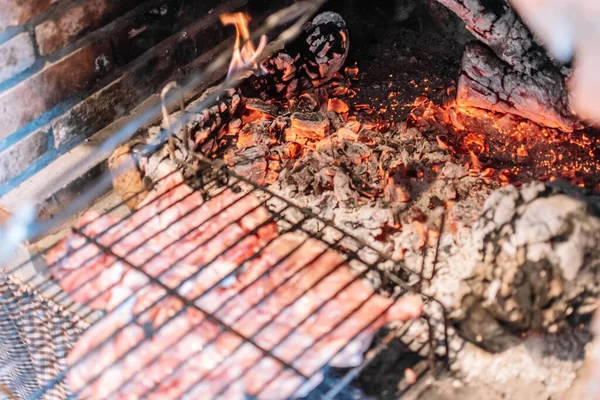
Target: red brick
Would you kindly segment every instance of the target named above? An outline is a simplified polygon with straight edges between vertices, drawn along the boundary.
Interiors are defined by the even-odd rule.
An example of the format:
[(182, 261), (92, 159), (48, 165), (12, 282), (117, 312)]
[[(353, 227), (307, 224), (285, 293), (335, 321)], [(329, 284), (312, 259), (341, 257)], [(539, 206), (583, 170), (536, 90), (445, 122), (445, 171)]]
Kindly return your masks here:
[(24, 71), (33, 65), (35, 61), (35, 54), (32, 41), (28, 33), (26, 32), (20, 34), (0, 45), (0, 83), (1, 83), (11, 78)]
[(46, 66), (43, 70), (5, 92), (0, 94), (0, 140), (8, 136), (21, 127), (34, 120), (60, 103), (75, 95), (92, 88), (100, 76), (111, 70), (114, 66), (109, 41), (92, 44), (73, 53), (55, 63)]
[(58, 0), (0, 0), (0, 31), (4, 30), (8, 27), (22, 24), (33, 17), (42, 14), (53, 3)]
[(91, 31), (110, 21), (111, 19), (133, 7), (139, 1), (129, 0), (87, 0), (82, 3), (74, 6), (53, 18), (42, 23), (35, 28), (37, 41), (39, 49), (41, 55), (49, 55), (60, 49)]
[(27, 169), (29, 165), (46, 152), (48, 148), (48, 128), (43, 128), (34, 132), (23, 139), (0, 153), (0, 184), (3, 184), (9, 180), (17, 176)]
[[(108, 125), (152, 94), (160, 91), (161, 86), (178, 70), (202, 54), (195, 62), (195, 71), (207, 65), (209, 59), (214, 59), (213, 47), (222, 44), (228, 33), (218, 21), (218, 11), (210, 15), (206, 11), (202, 17), (198, 15), (194, 23), (186, 28), (186, 35), (175, 34), (130, 63), (121, 77), (93, 95), (87, 98), (67, 112), (53, 121), (54, 146), (58, 149), (80, 141)], [(214, 77), (210, 76), (205, 79), (211, 82)], [(239, 4), (246, 0), (238, 0)]]

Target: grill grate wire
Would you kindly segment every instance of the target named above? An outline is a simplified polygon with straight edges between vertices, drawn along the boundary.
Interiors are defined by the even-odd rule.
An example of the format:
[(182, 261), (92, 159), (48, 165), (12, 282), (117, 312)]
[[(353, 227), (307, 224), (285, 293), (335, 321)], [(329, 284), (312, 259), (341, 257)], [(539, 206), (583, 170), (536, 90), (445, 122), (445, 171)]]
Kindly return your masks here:
[[(95, 246), (118, 261), (144, 274), (152, 284), (160, 286), (165, 292), (162, 296), (134, 315), (127, 325), (120, 327), (101, 343), (64, 370), (61, 374), (41, 388), (32, 398), (41, 398), (54, 385), (64, 380), (69, 370), (83, 362), (106, 343), (113, 339), (130, 324), (135, 324), (140, 316), (171, 295), (184, 303), (184, 307), (154, 329), (153, 334), (158, 332), (189, 308), (193, 308), (203, 313), (209, 319), (219, 325), (221, 333), (227, 331), (239, 337), (242, 341), (231, 353), (228, 357), (234, 357), (236, 352), (245, 344), (249, 343), (260, 351), (263, 355), (277, 361), (283, 367), (274, 379), (287, 370), (308, 381), (313, 376), (308, 376), (299, 371), (293, 364), (311, 349), (307, 347), (290, 362), (282, 359), (255, 342), (255, 338), (282, 312), (315, 287), (338, 268), (352, 261), (358, 262), (365, 267), (361, 273), (330, 297), (297, 325), (299, 327), (358, 279), (365, 279), (370, 271), (385, 275), (402, 289), (402, 294), (409, 292), (418, 293), (423, 277), (422, 271), (417, 272), (406, 270), (401, 265), (397, 267), (408, 275), (417, 279), (411, 285), (377, 266), (383, 262), (390, 261), (388, 257), (308, 210), (295, 206), (291, 201), (257, 185), (215, 162), (203, 161), (199, 173), (202, 177), (200, 186), (197, 180), (183, 182), (195, 186), (199, 186), (205, 200), (213, 200), (226, 193), (226, 189), (238, 192), (243, 189), (245, 193), (224, 208), (228, 208), (252, 195), (259, 196), (261, 202), (232, 223), (237, 223), (257, 208), (266, 206), (272, 216), (247, 233), (203, 265), (194, 273), (181, 282), (176, 288), (169, 287), (160, 278), (169, 271), (171, 267), (191, 253), (183, 254), (158, 276), (149, 275), (143, 268), (128, 261), (127, 256), (142, 246), (135, 247), (123, 256), (119, 256), (111, 248), (151, 220), (147, 219), (109, 245), (102, 245), (98, 240), (116, 225), (111, 226), (94, 236), (83, 233), (87, 224), (72, 230), (86, 239), (86, 244), (76, 249), (70, 249), (66, 257), (83, 250), (88, 246)], [(243, 269), (245, 264), (250, 258), (244, 260), (231, 272), (221, 279), (203, 294), (191, 300), (180, 294), (181, 287), (199, 274), (207, 267), (245, 238), (255, 233), (261, 228), (273, 222), (279, 223), (279, 235), (289, 232), (301, 232), (307, 236), (303, 241), (288, 252), (266, 271), (249, 283), (239, 289), (238, 294), (242, 294), (298, 250), (310, 238), (318, 240), (326, 245), (325, 249), (280, 283), (278, 287), (286, 284), (329, 250), (335, 250), (342, 255), (344, 259), (294, 299), (288, 302), (280, 312), (270, 320), (262, 324), (252, 336), (245, 336), (232, 327), (243, 317), (237, 317), (232, 323), (225, 323), (215, 315), (233, 300), (234, 296), (227, 298), (216, 311), (210, 312), (198, 306), (196, 302), (205, 294), (223, 284), (228, 278), (233, 277)], [(352, 250), (342, 244), (349, 241), (361, 248), (377, 253), (377, 261), (368, 263), (360, 256), (358, 251)], [(425, 316), (430, 338), (429, 344), (428, 367), (432, 367), (432, 361), (441, 357), (435, 354), (433, 340), (433, 328)], [(183, 234), (179, 240), (207, 224), (218, 215), (218, 212), (211, 215), (204, 221)], [(356, 307), (332, 328), (334, 330), (372, 298), (374, 293)], [(176, 188), (172, 188), (127, 216), (125, 220), (167, 195)], [(145, 342), (141, 341), (121, 355), (115, 362), (121, 361)], [(277, 291), (277, 287), (263, 296), (252, 308), (259, 306)], [(297, 210), (302, 216), (298, 221), (286, 215), (286, 211)], [(325, 239), (326, 228), (337, 233), (337, 240)], [(370, 325), (388, 310), (385, 310), (370, 321), (354, 338), (358, 337)], [(445, 347), (441, 359), (445, 358), (448, 353), (446, 335), (440, 339)], [(424, 296), (427, 302), (443, 309), (442, 305), (434, 299)], [(141, 291), (143, 287), (135, 291), (116, 308), (124, 304)], [(178, 372), (187, 363), (182, 363), (170, 372), (170, 376)], [(200, 246), (205, 245), (219, 235), (220, 231), (203, 242)], [(271, 238), (267, 243), (263, 244), (257, 254), (276, 240)], [(161, 251), (177, 244), (178, 238), (164, 246)], [(180, 336), (183, 337), (201, 325), (202, 321)], [(96, 375), (85, 384), (92, 385), (101, 375)], [(307, 225), (314, 221), (318, 222), (319, 228), (315, 229)], [(326, 333), (315, 339), (315, 344), (327, 337)], [(218, 334), (206, 343), (206, 347), (218, 339)], [(354, 375), (367, 365), (362, 366), (348, 373)], [(140, 369), (158, 361), (156, 356)], [(294, 331), (289, 331), (280, 342), (284, 342)], [(141, 398), (158, 389), (157, 384)], [(193, 209), (179, 218), (182, 219), (197, 210)], [(87, 305), (103, 294), (101, 293), (88, 301)], [(217, 368), (228, 359), (226, 358), (214, 366)], [(205, 378), (206, 373), (198, 378), (198, 384)], [(240, 377), (247, 373), (252, 368), (246, 368)], [(278, 207), (272, 206), (273, 199), (278, 203)], [(107, 210), (102, 215), (108, 214), (112, 210)], [(93, 275), (89, 281), (98, 277)], [(83, 318), (91, 317), (87, 313)], [(174, 346), (175, 342), (164, 350)], [(219, 395), (224, 393), (226, 386)], [(193, 352), (190, 357), (197, 355)], [(185, 197), (177, 201), (184, 201)], [(332, 360), (334, 355), (325, 364)], [(383, 351), (381, 347), (377, 352)], [(351, 380), (343, 383), (349, 384)]]
[[(443, 331), (437, 333), (427, 313), (422, 318), (428, 331), (428, 344), (419, 348), (428, 353), (426, 361), (414, 369), (423, 372), (434, 370), (437, 360), (443, 365), (447, 362), (448, 344), (446, 313), (442, 304), (433, 298), (422, 294), (420, 289), (424, 281), (424, 263), (419, 271), (410, 271), (397, 262), (394, 274), (380, 268), (380, 264), (392, 262), (389, 257), (308, 209), (299, 207), (291, 201), (237, 174), (217, 161), (198, 156), (199, 161), (196, 174), (184, 182), (203, 194), (205, 201), (216, 199), (228, 190), (244, 193), (224, 208), (227, 209), (251, 196), (257, 196), (261, 202), (232, 223), (238, 223), (246, 216), (260, 207), (268, 207), (270, 217), (240, 238), (198, 269), (175, 287), (169, 287), (161, 279), (171, 268), (167, 268), (160, 275), (154, 276), (146, 272), (142, 266), (133, 264), (126, 258), (142, 245), (131, 249), (123, 257), (116, 254), (113, 247), (149, 222), (152, 218), (144, 219), (136, 228), (124, 234), (107, 246), (98, 241), (116, 225), (110, 226), (93, 236), (85, 233), (85, 228), (94, 221), (73, 229), (73, 233), (85, 238), (86, 244), (76, 249), (70, 249), (63, 259), (83, 250), (88, 246), (99, 248), (106, 254), (113, 256), (115, 260), (145, 275), (149, 281), (148, 285), (157, 285), (165, 292), (160, 298), (133, 316), (128, 324), (118, 329), (94, 348), (41, 387), (30, 399), (45, 399), (48, 391), (60, 382), (64, 381), (69, 371), (82, 363), (106, 343), (112, 340), (129, 325), (138, 323), (137, 319), (168, 297), (173, 297), (183, 302), (184, 306), (155, 329), (153, 333), (159, 332), (171, 321), (190, 308), (201, 312), (220, 327), (220, 332), (205, 345), (215, 342), (224, 331), (241, 338), (241, 344), (232, 351), (229, 357), (233, 357), (243, 345), (248, 344), (259, 350), (264, 357), (274, 360), (282, 367), (272, 381), (286, 371), (308, 381), (317, 373), (311, 375), (303, 374), (293, 364), (311, 349), (307, 347), (291, 361), (285, 361), (256, 342), (256, 337), (281, 313), (343, 265), (352, 262), (361, 265), (361, 272), (300, 322), (298, 328), (358, 279), (366, 279), (373, 273), (391, 282), (401, 290), (393, 295), (395, 299), (406, 293), (420, 293), (428, 306), (437, 308), (441, 312)], [(278, 287), (284, 286), (329, 250), (336, 250), (344, 259), (294, 299), (290, 300), (280, 312), (264, 324), (251, 336), (244, 335), (233, 327), (243, 316), (237, 317), (232, 323), (225, 323), (216, 315), (235, 298), (230, 297), (212, 313), (195, 304), (204, 294), (190, 300), (180, 293), (181, 287), (199, 274), (226, 252), (264, 226), (274, 222), (278, 224), (279, 236), (291, 231), (305, 234), (305, 239), (254, 280), (239, 289), (238, 294), (242, 294), (288, 258), (292, 256), (311, 238), (325, 244), (325, 249), (281, 282)], [(325, 394), (323, 398), (333, 398), (359, 374), (386, 346), (390, 339), (401, 336), (411, 323), (409, 322), (392, 332), (368, 354), (365, 362), (360, 366), (352, 369)], [(88, 310), (88, 305), (102, 296), (106, 291), (93, 297), (85, 304), (77, 304), (69, 299), (68, 306), (85, 320), (92, 320), (97, 312)], [(209, 224), (219, 213), (214, 213), (199, 224), (165, 246), (162, 250), (175, 246), (179, 240)], [(204, 293), (209, 292), (240, 272), (253, 256), (242, 261), (234, 269)], [(125, 217), (119, 224), (168, 195), (167, 191)], [(332, 327), (333, 331), (371, 299), (372, 294)], [(35, 285), (32, 290), (43, 292), (53, 284), (52, 277), (48, 275), (44, 281)], [(102, 213), (101, 217), (109, 214), (140, 194), (136, 193)], [(275, 294), (276, 287), (263, 296), (251, 309), (258, 306)], [(360, 253), (362, 249), (376, 255), (376, 260), (368, 262)], [(142, 345), (141, 341), (121, 355), (117, 361), (122, 360)], [(136, 290), (118, 305), (116, 309), (129, 301), (145, 287)], [(85, 281), (75, 292), (99, 277), (99, 272)], [(49, 300), (60, 302), (65, 293), (60, 292), (52, 296)], [(379, 314), (357, 334), (356, 338), (385, 312)], [(170, 377), (187, 365), (183, 363), (170, 371)], [(158, 389), (156, 385), (143, 394), (144, 399)], [(221, 231), (203, 241), (202, 247), (219, 235)], [(91, 386), (101, 376), (97, 374), (86, 383)], [(180, 220), (198, 210), (199, 205), (180, 217)], [(172, 262), (171, 267), (188, 256), (191, 251)], [(262, 245), (258, 253), (276, 240), (272, 239)], [(202, 321), (183, 334), (181, 338), (201, 325)], [(148, 153), (158, 150), (158, 146), (148, 146)], [(315, 339), (315, 344), (327, 337), (326, 333)], [(11, 274), (23, 266), (20, 265), (4, 273)], [(37, 259), (43, 257), (47, 251), (43, 251), (32, 258)], [(293, 329), (282, 338), (281, 343), (293, 334)], [(179, 121), (184, 123), (189, 114), (185, 112)], [(223, 387), (218, 396), (223, 396), (228, 387)], [(250, 371), (251, 367), (241, 372), (240, 378)], [(205, 377), (206, 373), (196, 379), (199, 384)], [(157, 354), (147, 365), (157, 361)], [(106, 289), (111, 290), (119, 283), (115, 283)], [(127, 139), (131, 134), (123, 134), (123, 139)], [(260, 388), (261, 392), (267, 388), (268, 384)], [(224, 363), (224, 358), (215, 368)], [(166, 132), (166, 138), (173, 132)], [(441, 354), (435, 351), (441, 347)], [(334, 359), (333, 355), (325, 364)], [(292, 218), (292, 214), (302, 216)], [(166, 350), (174, 346), (174, 341)], [(192, 390), (195, 384), (186, 390)]]

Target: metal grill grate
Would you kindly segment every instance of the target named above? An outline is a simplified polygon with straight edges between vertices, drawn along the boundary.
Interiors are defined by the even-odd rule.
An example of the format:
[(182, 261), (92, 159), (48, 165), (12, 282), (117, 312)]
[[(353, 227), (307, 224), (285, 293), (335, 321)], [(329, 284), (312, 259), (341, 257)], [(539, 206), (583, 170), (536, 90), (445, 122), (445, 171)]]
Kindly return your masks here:
[[(116, 398), (147, 373), (150, 366), (160, 366), (161, 356), (182, 343), (190, 332), (200, 330), (208, 324), (218, 329), (205, 340), (200, 348), (190, 348), (189, 357), (177, 364), (162, 367), (161, 380), (147, 386), (137, 398), (157, 398), (164, 382), (183, 373), (189, 381), (183, 391), (174, 397), (201, 398), (194, 392), (220, 368), (236, 369), (235, 379), (222, 380), (212, 398), (231, 398), (231, 390), (258, 366), (268, 363), (272, 368), (264, 382), (252, 391), (252, 397), (262, 398), (274, 382), (286, 381), (296, 384), (291, 392), (296, 392), (300, 387), (314, 389), (309, 398), (340, 398), (342, 391), (395, 339), (400, 339), (407, 347), (405, 360), (420, 354), (419, 363), (405, 362), (420, 377), (446, 362), (448, 351), (445, 312), (441, 304), (432, 298), (421, 294), (426, 310), (420, 319), (395, 326), (367, 352), (363, 362), (354, 368), (337, 371), (315, 388), (327, 366), (343, 352), (342, 348), (323, 357), (312, 369), (303, 367), (301, 361), (328, 339), (335, 330), (344, 328), (344, 322), (356, 315), (376, 296), (383, 294), (397, 300), (407, 293), (418, 293), (426, 280), (422, 271), (410, 271), (375, 249), (307, 209), (297, 207), (293, 202), (247, 180), (217, 162), (201, 159), (196, 174), (183, 182), (203, 195), (204, 204), (217, 201), (228, 193), (237, 193), (235, 200), (214, 214), (208, 215), (160, 249), (142, 265), (131, 262), (129, 255), (141, 248), (143, 244), (130, 248), (125, 255), (117, 249), (120, 244), (150, 223), (153, 216), (143, 218), (144, 211), (152, 202), (142, 206), (124, 219), (91, 234), (87, 228), (127, 202), (129, 198), (93, 220), (74, 228), (72, 234), (81, 239), (79, 247), (68, 250), (64, 257), (49, 266), (51, 270), (67, 258), (96, 249), (126, 269), (137, 271), (147, 282), (126, 295), (108, 312), (98, 316), (94, 303), (119, 286), (120, 282), (113, 282), (83, 302), (68, 301), (70, 308), (84, 319), (96, 322), (83, 336), (91, 332), (105, 335), (79, 356), (73, 356), (59, 373), (37, 381), (40, 386), (30, 399), (53, 398), (54, 388), (71, 387), (73, 397), (87, 397), (86, 390), (109, 376), (119, 383), (108, 389), (102, 398)], [(176, 269), (178, 263), (190, 254), (184, 251), (158, 274), (149, 273), (145, 267), (164, 251), (175, 247), (195, 231), (208, 229), (221, 212), (253, 199), (259, 201), (229, 225), (235, 225), (256, 210), (265, 207), (269, 212), (268, 217), (210, 258), (195, 266), (194, 271), (174, 285), (166, 284), (163, 278)], [(240, 297), (254, 290), (264, 278), (304, 250), (307, 246), (316, 246), (320, 249), (299, 268), (288, 275), (254, 301), (244, 314), (267, 303), (322, 257), (333, 252), (338, 255), (337, 262), (328, 271), (283, 304), (278, 312), (256, 325), (254, 333), (248, 334), (238, 325), (245, 315), (230, 318), (222, 312)], [(290, 357), (279, 353), (278, 345), (293, 339), (296, 331), (313, 319), (356, 282), (363, 279), (370, 281), (375, 292), (358, 302), (329, 326), (328, 331), (315, 336), (313, 342)], [(264, 334), (286, 310), (299, 304), (303, 298), (338, 271), (349, 265), (356, 273), (353, 279), (328, 294), (327, 298), (308, 314), (296, 321), (292, 329), (277, 339), (277, 345), (265, 345)], [(207, 287), (201, 294), (191, 298), (185, 294), (189, 285), (215, 262), (245, 240), (271, 224), (277, 224), (277, 235), (264, 242), (248, 256), (236, 262), (233, 268)], [(302, 235), (302, 240), (279, 257), (264, 271), (236, 289), (235, 296), (228, 297), (214, 309), (207, 308), (201, 301), (204, 296), (229, 285), (245, 272), (251, 262), (259, 257), (282, 236), (287, 234)], [(203, 317), (160, 348), (162, 352), (147, 359), (126, 377), (114, 376), (116, 364), (124, 362), (166, 331), (183, 315), (191, 312)], [(107, 365), (92, 374), (74, 388), (67, 380), (71, 373), (87, 363), (131, 328), (143, 331), (145, 335), (137, 338)], [(234, 339), (235, 345), (205, 371), (189, 373), (190, 365), (224, 338)], [(97, 329), (119, 316), (142, 292), (154, 294), (150, 302), (127, 317), (125, 321), (105, 332)], [(373, 328), (384, 314), (396, 304), (390, 302), (385, 308), (361, 321), (360, 329), (347, 339), (346, 345), (351, 344)], [(150, 326), (143, 320), (167, 301), (178, 304), (156, 325)], [(87, 290), (103, 271), (96, 272), (77, 282), (78, 287), (69, 293), (73, 298)], [(127, 222), (136, 220), (139, 224), (133, 230), (123, 231), (115, 241), (108, 243), (102, 237)], [(136, 129), (131, 125), (105, 146), (104, 150), (128, 139)], [(33, 281), (38, 292), (47, 293), (47, 289), (55, 287), (51, 276), (41, 282), (38, 275)], [(64, 214), (70, 214), (100, 191), (90, 190)], [(65, 304), (65, 294), (59, 291), (52, 294), (48, 300)], [(223, 227), (198, 245), (205, 246), (228, 228)], [(306, 11), (296, 5), (290, 15), (303, 16)], [(179, 216), (180, 221), (198, 211), (200, 205)], [(216, 92), (198, 106), (205, 107), (220, 94)], [(266, 24), (266, 29), (275, 27), (281, 22), (276, 18)], [(63, 281), (73, 276), (77, 270), (71, 270), (59, 278)], [(406, 380), (397, 387), (400, 393), (410, 386)], [(246, 352), (252, 362), (244, 364), (240, 354)], [(81, 266), (99, 255), (94, 253), (90, 258), (81, 257)], [(288, 15), (283, 12), (278, 18), (284, 22), (293, 19)], [(190, 120), (185, 112), (178, 122), (184, 124)], [(317, 1), (306, 13), (313, 12), (323, 1)], [(46, 231), (42, 224), (31, 231)], [(152, 237), (164, 234), (163, 230), (152, 233)], [(63, 325), (75, 327), (75, 320)], [(164, 139), (174, 132), (168, 128)], [(110, 177), (106, 176), (102, 183), (110, 182)], [(218, 68), (216, 63), (206, 73)], [(45, 251), (34, 258), (44, 257)], [(178, 207), (177, 202), (168, 207)], [(227, 58), (220, 58), (221, 65)]]
[[(300, 385), (318, 382), (315, 378), (343, 349), (325, 358), (318, 369), (308, 373), (297, 367), (297, 362), (321, 341), (326, 341), (329, 331), (315, 338), (315, 342), (292, 357), (283, 357), (271, 348), (261, 345), (257, 339), (281, 313), (259, 325), (255, 334), (246, 335), (235, 327), (243, 315), (226, 322), (219, 313), (236, 298), (230, 296), (215, 310), (208, 310), (198, 305), (198, 299), (205, 295), (191, 299), (182, 294), (184, 285), (192, 280), (206, 268), (246, 238), (271, 223), (277, 223), (280, 236), (291, 232), (300, 233), (305, 237), (300, 243), (276, 261), (268, 270), (238, 289), (238, 296), (242, 296), (263, 278), (302, 248), (310, 240), (315, 240), (324, 245), (322, 250), (302, 267), (281, 281), (279, 286), (265, 293), (247, 312), (270, 300), (279, 287), (284, 287), (326, 252), (334, 249), (343, 258), (334, 268), (284, 305), (284, 309), (291, 307), (338, 268), (348, 264), (358, 271), (353, 280), (329, 295), (328, 299), (295, 325), (295, 330), (308, 321), (357, 280), (368, 278), (381, 293), (397, 287), (391, 294), (396, 299), (406, 293), (417, 292), (422, 283), (422, 274), (409, 271), (398, 265), (391, 269), (396, 273), (388, 273), (391, 260), (384, 255), (308, 210), (297, 207), (290, 201), (250, 182), (216, 163), (203, 161), (196, 177), (185, 182), (202, 193), (205, 201), (214, 201), (229, 190), (241, 194), (227, 208), (256, 196), (261, 202), (232, 223), (236, 224), (259, 207), (267, 207), (271, 216), (223, 250), (175, 287), (168, 286), (161, 278), (189, 254), (183, 254), (159, 275), (155, 276), (121, 256), (113, 248), (137, 230), (130, 231), (110, 245), (103, 245), (100, 238), (114, 226), (94, 235), (86, 233), (87, 224), (73, 229), (73, 233), (86, 239), (85, 246), (69, 250), (68, 257), (91, 246), (96, 246), (119, 262), (144, 274), (149, 282), (120, 303), (121, 307), (150, 285), (160, 292), (160, 296), (132, 316), (126, 324), (120, 326), (100, 343), (74, 362), (39, 390), (32, 398), (42, 398), (55, 385), (64, 381), (69, 371), (84, 363), (106, 344), (116, 340), (117, 336), (131, 325), (140, 324), (140, 317), (148, 313), (162, 301), (175, 298), (182, 303), (182, 307), (157, 326), (146, 332), (146, 337), (116, 358), (115, 363), (121, 362), (178, 317), (190, 309), (198, 311), (219, 328), (219, 333), (207, 341), (202, 348), (189, 354), (191, 360), (226, 334), (236, 336), (238, 344), (222, 359), (213, 366), (214, 370), (227, 363), (229, 358), (239, 359), (238, 352), (249, 346), (260, 352), (260, 357), (253, 356), (254, 363), (242, 367), (238, 374), (240, 379), (265, 358), (277, 367), (274, 375), (268, 378), (271, 383), (279, 379), (294, 379)], [(425, 312), (419, 325), (427, 336), (426, 344), (418, 346), (427, 358), (413, 369), (420, 374), (424, 373), (447, 355), (447, 342), (444, 331), (436, 333)], [(350, 371), (342, 378), (321, 385), (319, 397), (333, 398), (359, 374), (391, 340), (408, 332), (412, 321), (394, 329), (367, 354), (366, 362)], [(269, 239), (256, 253), (238, 263), (232, 271), (221, 277), (205, 293), (217, 290), (243, 271), (248, 261), (257, 256), (277, 239)], [(375, 293), (361, 301), (348, 314), (332, 325), (330, 331), (337, 329), (373, 297)], [(194, 231), (208, 225), (219, 214), (215, 213), (164, 247), (177, 246), (177, 241)], [(374, 315), (348, 343), (355, 340), (389, 309), (391, 305), (378, 315)], [(430, 311), (433, 307), (438, 309), (437, 315), (445, 315), (442, 306), (433, 299), (423, 296)], [(184, 362), (179, 365), (170, 366), (166, 379), (190, 367)], [(183, 397), (211, 373), (207, 371), (194, 377), (194, 382), (184, 393)], [(140, 373), (159, 359), (157, 354), (145, 365), (140, 365)], [(160, 387), (157, 382), (141, 398), (147, 398)], [(100, 272), (80, 284), (78, 291), (99, 276)], [(100, 377), (102, 373), (92, 376), (85, 385), (93, 385)], [(262, 391), (267, 390), (268, 383), (252, 394), (259, 399)], [(125, 218), (130, 219), (145, 209), (150, 202)], [(229, 386), (224, 385), (216, 397), (225, 396)], [(106, 292), (102, 292), (87, 301), (86, 307)], [(288, 340), (295, 331), (289, 331), (279, 341)], [(142, 230), (151, 219), (145, 219), (137, 228)], [(164, 349), (165, 353), (178, 344), (176, 340)], [(204, 319), (191, 327), (190, 332), (204, 323)], [(112, 393), (125, 390), (126, 382)], [(205, 240), (206, 245), (221, 232)], [(183, 218), (198, 210), (187, 211)], [(81, 395), (81, 390), (76, 390), (74, 396)], [(386, 262), (386, 271), (379, 267)], [(401, 389), (408, 388), (405, 381)], [(115, 284), (105, 289), (112, 290)], [(182, 339), (188, 332), (180, 334)], [(109, 317), (110, 313), (97, 323)], [(134, 247), (129, 253), (138, 250)], [(91, 317), (89, 312), (84, 318)]]

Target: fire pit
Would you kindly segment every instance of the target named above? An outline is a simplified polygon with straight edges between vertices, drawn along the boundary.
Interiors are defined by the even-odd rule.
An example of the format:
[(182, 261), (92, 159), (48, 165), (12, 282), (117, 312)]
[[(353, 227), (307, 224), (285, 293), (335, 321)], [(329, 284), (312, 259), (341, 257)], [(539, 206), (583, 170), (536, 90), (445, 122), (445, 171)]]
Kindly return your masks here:
[[(296, 40), (268, 42), (266, 36), (251, 37), (248, 13), (221, 13), (221, 24), (235, 26), (236, 38), (225, 82), (188, 101), (187, 86), (168, 83), (161, 92), (161, 120), (112, 152), (106, 165), (119, 203), (102, 213), (86, 212), (63, 239), (43, 251), (49, 275), (76, 305), (86, 307), (93, 326), (72, 334), (58, 375), (44, 378), (23, 393), (28, 396), (63, 396), (65, 391), (84, 398), (116, 398), (127, 393), (138, 397), (191, 398), (395, 398), (550, 398), (566, 396), (589, 349), (588, 316), (596, 309), (600, 210), (596, 134), (569, 112), (566, 91), (568, 68), (545, 54), (510, 8), (491, 4), (433, 1), (379, 2), (366, 12), (361, 2), (332, 2), (299, 26)], [(274, 22), (304, 15), (301, 2)], [(119, 219), (110, 213), (126, 205), (127, 215)]]

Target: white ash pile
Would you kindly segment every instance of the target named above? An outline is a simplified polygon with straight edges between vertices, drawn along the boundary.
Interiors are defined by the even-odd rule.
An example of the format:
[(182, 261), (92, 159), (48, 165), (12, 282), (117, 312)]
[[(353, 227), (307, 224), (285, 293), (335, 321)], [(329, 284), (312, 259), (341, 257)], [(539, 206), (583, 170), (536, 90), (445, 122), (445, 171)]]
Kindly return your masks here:
[(474, 253), (472, 268), (464, 282), (460, 308), (453, 314), (462, 335), (486, 348), (494, 351), (503, 349), (516, 341), (514, 334), (533, 331), (556, 332), (567, 325), (567, 319), (589, 314), (595, 309), (598, 292), (598, 268), (600, 264), (600, 209), (593, 199), (566, 185), (534, 183), (519, 190), (512, 185), (493, 193), (486, 202), (481, 217), (473, 228), (469, 246), (463, 250)]
[(558, 334), (546, 335), (530, 335), (522, 339), (520, 343), (500, 353), (490, 353), (469, 342), (463, 343), (453, 357), (450, 366), (451, 373), (439, 379), (432, 380), (409, 395), (406, 399), (449, 400), (457, 399), (472, 400), (503, 400), (507, 399), (516, 400), (552, 399), (561, 400), (582, 399), (573, 393), (573, 383), (578, 379), (585, 355), (590, 355), (590, 335), (585, 329), (575, 328), (568, 328)]
[(493, 192), (483, 206), (479, 219), (470, 227), (463, 225), (457, 235), (447, 231), (442, 235), (437, 271), (426, 290), (445, 304), (454, 325), (449, 331), (451, 352), (450, 377), (434, 382), (421, 395), (438, 400), (454, 398), (523, 399), (571, 398), (568, 390), (576, 379), (585, 359), (591, 356), (591, 335), (585, 322), (587, 315), (595, 309), (598, 290), (598, 276), (600, 211), (598, 199), (566, 183), (556, 181), (550, 184), (532, 183), (519, 190), (511, 185)]

